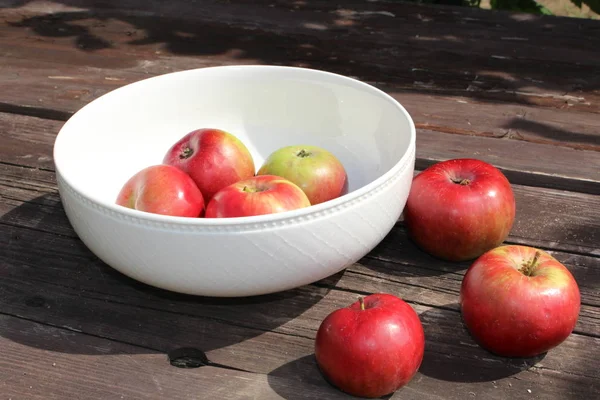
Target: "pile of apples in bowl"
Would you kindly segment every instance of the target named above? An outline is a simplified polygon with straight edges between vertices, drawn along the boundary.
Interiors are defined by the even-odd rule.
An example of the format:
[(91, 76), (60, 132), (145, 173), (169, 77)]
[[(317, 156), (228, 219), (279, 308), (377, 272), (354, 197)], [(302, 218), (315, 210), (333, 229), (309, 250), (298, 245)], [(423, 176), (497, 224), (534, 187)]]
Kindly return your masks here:
[(252, 156), (244, 144), (232, 134), (219, 129), (203, 128), (188, 133), (170, 148), (164, 158), (163, 163), (147, 167), (138, 172), (125, 183), (116, 200), (117, 204), (138, 210), (164, 215), (187, 217), (228, 218), (262, 215), (294, 210), (322, 203), (339, 197), (345, 193), (347, 175), (341, 162), (330, 152), (320, 147), (308, 145), (296, 145), (283, 147), (270, 154), (257, 172)]
[(354, 79), (327, 72), (303, 68), (256, 65), (204, 68), (161, 75), (121, 87), (85, 105), (64, 124), (55, 141), (54, 156), (59, 193), (68, 219), (83, 243), (106, 264), (137, 280), (167, 290), (196, 295), (230, 297), (257, 295), (290, 289), (325, 278), (351, 265), (372, 250), (392, 229), (406, 203), (414, 171), (415, 151), (415, 127), (408, 113), (397, 101), (378, 89)]

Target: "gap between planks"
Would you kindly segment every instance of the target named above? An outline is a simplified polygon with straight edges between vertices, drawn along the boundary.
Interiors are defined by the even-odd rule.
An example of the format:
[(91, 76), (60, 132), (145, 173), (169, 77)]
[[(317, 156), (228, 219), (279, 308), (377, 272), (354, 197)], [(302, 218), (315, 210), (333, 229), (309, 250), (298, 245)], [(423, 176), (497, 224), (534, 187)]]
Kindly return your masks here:
[[(417, 306), (416, 309), (423, 317), (424, 324), (429, 333), (433, 335), (434, 340), (429, 342), (426, 353), (427, 362), (423, 367), (424, 372), (427, 370), (431, 372), (432, 366), (438, 364), (431, 359), (436, 358), (435, 354), (442, 354), (454, 357), (466, 357), (461, 363), (466, 363), (466, 365), (478, 365), (485, 368), (514, 368), (514, 363), (518, 361), (499, 358), (491, 355), (479, 348), (470, 348), (474, 344), (464, 345), (462, 341), (471, 342), (461, 331), (460, 338), (461, 342), (450, 345), (450, 343), (454, 343), (453, 339), (448, 343), (449, 347), (445, 353), (443, 349), (447, 346), (444, 341), (437, 342), (444, 337), (437, 331), (439, 321), (443, 325), (447, 322), (452, 326), (447, 326), (443, 329), (452, 329), (456, 322), (454, 317), (445, 322), (443, 320), (437, 321), (437, 312), (428, 307)], [(273, 360), (274, 364), (265, 366), (266, 368), (260, 368), (255, 372), (266, 373), (272, 369), (277, 367), (282, 362), (287, 363), (287, 360), (293, 360), (311, 353), (312, 349), (312, 340), (303, 339), (301, 347), (293, 351), (291, 347), (289, 355), (284, 355), (279, 352), (282, 350), (275, 350), (279, 357), (283, 356), (283, 360)], [(261, 335), (247, 339), (236, 346), (230, 346), (236, 352), (237, 357), (241, 357), (244, 351), (258, 347), (259, 351), (261, 346), (275, 341), (282, 342), (274, 337), (272, 332), (268, 332), (268, 339)], [(561, 359), (560, 354), (575, 350), (585, 343), (585, 339), (573, 335), (563, 347), (558, 349), (545, 360), (540, 363), (542, 365), (557, 365), (556, 362)], [(294, 372), (302, 375), (308, 373), (312, 379), (320, 379), (312, 360), (305, 360), (294, 368)], [(519, 376), (511, 376), (510, 379), (522, 379), (526, 378), (529, 384), (536, 384), (536, 380), (541, 378), (534, 372), (535, 368), (530, 368), (530, 371), (523, 371)], [(552, 368), (548, 367), (548, 371), (553, 371), (557, 373), (561, 373), (563, 369), (574, 376), (590, 379), (589, 385), (596, 385), (597, 377), (588, 378), (571, 369), (564, 367), (559, 367), (556, 371)], [(201, 332), (196, 332), (193, 328), (194, 324), (190, 324), (187, 333), (182, 332), (181, 338), (174, 339), (177, 343), (186, 342), (185, 336), (203, 335)], [(338, 298), (342, 297), (341, 301), (347, 303), (350, 299), (347, 294), (337, 291), (328, 294), (327, 298), (335, 297)], [(286, 349), (289, 345), (293, 345), (298, 338), (285, 337), (288, 339), (283, 339), (282, 348)], [(221, 353), (230, 353), (225, 349), (219, 350), (215, 350), (210, 353), (215, 357)], [(246, 361), (248, 366), (258, 367), (255, 359), (250, 359)], [(318, 314), (322, 314), (328, 311), (318, 304), (315, 308), (319, 308)], [(107, 331), (114, 332), (119, 336), (114, 328), (109, 330), (104, 329), (99, 326), (102, 331)], [(164, 345), (158, 345), (163, 352), (165, 351)], [(577, 371), (583, 371), (586, 369), (578, 368)], [(96, 329), (91, 326), (85, 329)], [(332, 304), (328, 301), (329, 308)], [(104, 304), (104, 301), (97, 304)], [(155, 321), (160, 325), (159, 320)], [(68, 294), (63, 291), (63, 295)], [(581, 356), (585, 353), (579, 353)], [(584, 361), (580, 359), (580, 363)], [(174, 344), (174, 342), (168, 342)]]
[[(434, 163), (452, 158), (477, 158), (490, 163), (504, 172), (512, 183), (574, 191), (583, 193), (600, 194), (600, 176), (597, 172), (600, 167), (600, 152), (574, 149), (553, 144), (538, 144), (526, 141), (478, 136), (466, 136), (421, 129), (417, 133), (417, 156), (415, 164), (416, 169), (421, 170)], [(28, 116), (0, 113), (0, 135), (3, 139), (3, 144), (0, 148), (0, 164), (4, 164), (34, 168), (50, 171), (54, 171), (54, 163), (52, 158), (54, 141), (61, 126), (61, 122)], [(551, 164), (545, 161), (551, 159)]]

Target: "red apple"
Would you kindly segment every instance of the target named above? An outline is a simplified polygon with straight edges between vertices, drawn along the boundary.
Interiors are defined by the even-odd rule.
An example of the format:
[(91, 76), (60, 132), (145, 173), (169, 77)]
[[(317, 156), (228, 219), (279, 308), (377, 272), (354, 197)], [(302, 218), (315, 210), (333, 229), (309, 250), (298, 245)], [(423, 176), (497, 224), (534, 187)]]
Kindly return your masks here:
[(206, 218), (222, 218), (251, 216), (278, 213), (310, 206), (310, 202), (302, 190), (291, 182), (281, 177), (269, 175), (261, 175), (237, 182), (224, 188), (217, 192), (207, 206), (206, 213)]
[(423, 360), (425, 339), (422, 324), (417, 314), (412, 307), (401, 299), (390, 294), (381, 293), (368, 296), (346, 307), (334, 311), (323, 320), (317, 332), (315, 344), (315, 357), (320, 370), (328, 382), (347, 393), (356, 396), (372, 398), (379, 397), (392, 393), (408, 383), (417, 372)]
[(189, 174), (203, 194), (206, 205), (217, 191), (233, 183), (254, 176), (255, 172), (255, 167), (253, 159), (248, 149), (235, 135), (222, 130), (205, 128), (195, 130), (185, 135), (170, 148), (163, 159), (163, 163), (175, 166)]
[(497, 168), (490, 164), (476, 159), (454, 159), (434, 164), (417, 175), (413, 180), (405, 208), (403, 212), (405, 224), (410, 238), (423, 250), (436, 257), (451, 261), (459, 261), (470, 260), (501, 244), (509, 234), (515, 218), (515, 200), (509, 181)]
[(334, 154), (320, 147), (304, 145), (297, 145), (280, 148), (269, 155), (257, 173), (257, 175), (276, 175), (292, 181), (304, 191), (312, 205), (318, 204), (341, 196), (346, 189), (347, 175), (343, 165)]
[(580, 293), (577, 283), (567, 268), (546, 252), (532, 247), (515, 245), (507, 245), (490, 250), (477, 259), (467, 271), (463, 279), (460, 294), (460, 301), (462, 316), (466, 327), (477, 342), (484, 348), (497, 355), (511, 357), (532, 357), (548, 351), (563, 342), (573, 330), (576, 324), (580, 308)]
[(204, 200), (201, 192), (189, 175), (175, 167), (161, 164), (147, 167), (137, 172), (124, 184), (117, 197), (116, 203), (125, 207), (156, 214), (187, 217), (200, 217), (204, 209)]

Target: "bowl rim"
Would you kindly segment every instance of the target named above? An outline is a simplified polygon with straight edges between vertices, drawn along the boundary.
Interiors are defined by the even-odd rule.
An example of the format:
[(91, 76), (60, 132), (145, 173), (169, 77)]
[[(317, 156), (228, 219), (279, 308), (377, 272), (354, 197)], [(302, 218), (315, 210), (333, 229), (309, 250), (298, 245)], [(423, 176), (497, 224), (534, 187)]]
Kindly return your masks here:
[[(157, 75), (130, 83), (110, 91), (87, 103), (72, 115), (63, 125), (56, 136), (53, 148), (53, 159), (56, 171), (57, 179), (62, 181), (70, 191), (80, 198), (115, 215), (121, 215), (130, 220), (135, 220), (158, 223), (188, 226), (224, 227), (234, 225), (254, 225), (264, 223), (273, 223), (299, 219), (315, 214), (321, 214), (326, 210), (339, 208), (347, 203), (353, 202), (384, 186), (406, 167), (407, 162), (413, 157), (416, 144), (416, 129), (413, 119), (405, 108), (393, 97), (379, 88), (355, 78), (337, 73), (305, 67), (253, 64), (247, 65), (231, 65), (204, 67), (188, 69)], [(60, 133), (69, 128), (69, 123), (84, 110), (94, 106), (96, 102), (117, 94), (123, 90), (130, 90), (151, 80), (169, 79), (170, 76), (186, 74), (192, 74), (217, 69), (223, 70), (250, 69), (301, 71), (307, 73), (324, 76), (349, 83), (379, 96), (391, 103), (406, 119), (409, 124), (409, 141), (407, 150), (397, 162), (386, 172), (374, 180), (351, 192), (337, 198), (322, 203), (299, 209), (263, 215), (225, 218), (193, 218), (156, 214), (128, 208), (109, 202), (97, 199), (85, 194), (69, 181), (66, 175), (61, 172), (61, 161), (56, 157), (57, 149), (60, 145)]]

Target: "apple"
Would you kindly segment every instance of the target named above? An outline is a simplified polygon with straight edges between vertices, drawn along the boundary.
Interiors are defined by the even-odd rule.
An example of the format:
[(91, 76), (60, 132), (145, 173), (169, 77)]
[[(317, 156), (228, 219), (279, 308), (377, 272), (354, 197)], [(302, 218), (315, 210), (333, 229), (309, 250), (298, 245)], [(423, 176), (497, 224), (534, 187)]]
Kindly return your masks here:
[(443, 161), (430, 166), (414, 177), (403, 214), (405, 224), (409, 237), (424, 251), (436, 257), (450, 261), (462, 261), (475, 259), (485, 252), (501, 244), (509, 234), (515, 218), (515, 199), (510, 183), (500, 170), (490, 164), (480, 160), (467, 158)]
[(417, 314), (411, 306), (401, 299), (391, 294), (379, 293), (361, 298), (356, 302), (347, 307), (335, 310), (324, 319), (318, 329), (315, 342), (315, 357), (319, 368), (327, 381), (342, 391), (355, 396), (371, 398), (379, 397), (392, 393), (408, 383), (415, 375), (423, 360), (425, 339), (423, 327)]
[(256, 175), (276, 175), (292, 181), (304, 191), (312, 205), (318, 204), (341, 196), (347, 188), (347, 175), (344, 167), (338, 158), (332, 153), (318, 146), (300, 145), (294, 145), (280, 148), (269, 155), (258, 171)]
[(532, 357), (543, 353), (557, 346), (569, 336), (575, 327), (580, 309), (580, 291), (575, 279), (566, 267), (546, 252), (529, 246), (507, 245), (490, 250), (478, 258), (467, 271), (462, 282), (460, 292), (460, 304), (462, 316), (465, 325), (473, 337), (482, 347), (499, 356), (514, 357)]
[(267, 175), (261, 175), (237, 182), (222, 189), (216, 193), (207, 205), (205, 217), (210, 218), (223, 218), (252, 216), (276, 213), (303, 208), (311, 205), (304, 192), (295, 184), (279, 176)]
[(253, 159), (249, 151), (242, 141), (232, 134), (220, 129), (203, 128), (191, 131), (171, 146), (164, 157), (163, 163), (177, 167), (190, 175), (204, 196), (206, 205), (217, 191), (231, 184), (255, 175), (255, 167)]
[(117, 197), (116, 203), (122, 206), (146, 212), (171, 216), (194, 217), (201, 216), (205, 205), (202, 193), (189, 175), (177, 168), (169, 165), (160, 164), (147, 167), (139, 171), (129, 178), (122, 187)]

